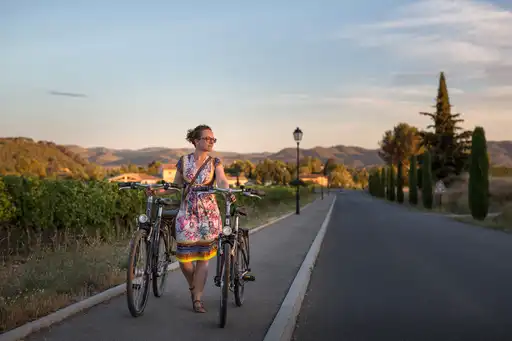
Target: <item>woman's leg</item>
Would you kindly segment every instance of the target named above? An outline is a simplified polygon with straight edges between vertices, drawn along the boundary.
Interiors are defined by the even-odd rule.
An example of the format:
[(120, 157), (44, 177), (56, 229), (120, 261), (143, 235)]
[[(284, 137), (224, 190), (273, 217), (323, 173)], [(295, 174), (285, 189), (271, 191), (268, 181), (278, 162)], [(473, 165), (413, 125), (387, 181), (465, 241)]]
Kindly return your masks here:
[(193, 285), (194, 274), (195, 268), (193, 262), (184, 262), (186, 263), (180, 262), (179, 264), (182, 272), (187, 281), (190, 288), (192, 288), (194, 284)]
[[(208, 261), (197, 261), (196, 264), (194, 273), (193, 278), (193, 282), (192, 286), (194, 287), (193, 295), (194, 293), (194, 301), (201, 301), (205, 285), (207, 280), (208, 270)], [(194, 302), (194, 305), (198, 311), (204, 312), (206, 311), (200, 302)]]

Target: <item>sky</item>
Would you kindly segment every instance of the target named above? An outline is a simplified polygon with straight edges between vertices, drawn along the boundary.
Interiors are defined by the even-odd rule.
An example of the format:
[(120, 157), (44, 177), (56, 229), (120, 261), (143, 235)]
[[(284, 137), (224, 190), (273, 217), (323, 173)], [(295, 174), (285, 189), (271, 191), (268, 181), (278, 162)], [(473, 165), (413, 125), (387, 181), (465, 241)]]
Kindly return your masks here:
[[(20, 136), (88, 147), (128, 148), (163, 147), (178, 148), (190, 146), (185, 140), (186, 130), (201, 124), (210, 124), (218, 141), (216, 150), (243, 152), (271, 152), (294, 146), (293, 132), (298, 125), (304, 133), (301, 147), (346, 145), (376, 148), (384, 132), (401, 121), (423, 128), (431, 123), (418, 112), (433, 110), (440, 71), (445, 73), (453, 111), (462, 113), (466, 130), (480, 125), (485, 128), (488, 140), (512, 140), (512, 3), (508, 0), (493, 1), (469, 0), (370, 0), (362, 1), (328, 0), (192, 1), (48, 0), (0, 0), (0, 136)], [(80, 97), (62, 96), (57, 92), (84, 94)]]

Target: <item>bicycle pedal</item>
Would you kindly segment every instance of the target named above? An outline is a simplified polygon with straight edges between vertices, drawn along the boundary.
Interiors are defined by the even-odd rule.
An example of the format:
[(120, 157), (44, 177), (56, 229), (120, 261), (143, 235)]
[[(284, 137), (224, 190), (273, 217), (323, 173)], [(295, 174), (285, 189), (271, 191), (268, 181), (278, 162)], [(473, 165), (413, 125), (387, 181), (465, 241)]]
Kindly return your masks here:
[(245, 281), (255, 281), (255, 276), (250, 274), (246, 274), (241, 278)]

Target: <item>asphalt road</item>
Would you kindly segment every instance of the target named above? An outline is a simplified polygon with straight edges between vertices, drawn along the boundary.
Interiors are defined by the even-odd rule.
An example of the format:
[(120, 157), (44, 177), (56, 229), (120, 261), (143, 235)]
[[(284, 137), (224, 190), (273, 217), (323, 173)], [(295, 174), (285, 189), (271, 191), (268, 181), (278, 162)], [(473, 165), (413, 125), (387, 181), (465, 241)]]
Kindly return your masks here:
[(318, 340), (355, 341), (371, 340), (416, 341), (480, 340), (485, 341), (512, 340), (512, 235), (462, 223), (444, 217), (417, 212), (372, 198), (362, 193), (347, 192), (339, 195), (302, 307), (294, 335), (295, 341)]
[(179, 270), (169, 273), (167, 291), (162, 298), (155, 298), (151, 292), (144, 316), (135, 319), (128, 313), (125, 295), (95, 307), (84, 313), (66, 320), (50, 329), (33, 335), (25, 340), (76, 341), (184, 340), (224, 340), (262, 341), (294, 278), (322, 224), (334, 197), (333, 195), (322, 200), (318, 200), (301, 212), (300, 216), (292, 215), (250, 236), (251, 266), (257, 280), (246, 284), (245, 302), (242, 307), (235, 307), (233, 295), (229, 298), (232, 303), (228, 308), (228, 318), (227, 325), (223, 330), (218, 327), (218, 310), (220, 290), (212, 284), (215, 266), (215, 258), (210, 263), (210, 270), (204, 300), (207, 313), (197, 314), (193, 312), (187, 283)]

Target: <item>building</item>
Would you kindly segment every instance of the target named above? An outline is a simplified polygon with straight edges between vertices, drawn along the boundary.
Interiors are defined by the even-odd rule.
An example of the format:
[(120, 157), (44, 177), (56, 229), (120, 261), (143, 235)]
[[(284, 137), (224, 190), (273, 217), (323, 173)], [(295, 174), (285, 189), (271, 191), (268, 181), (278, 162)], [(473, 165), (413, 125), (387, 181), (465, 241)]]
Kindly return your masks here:
[[(226, 177), (228, 181), (229, 186), (232, 187), (236, 187), (237, 180), (236, 176), (231, 176), (226, 174)], [(239, 176), (238, 180), (240, 185), (245, 185), (248, 181), (248, 179), (244, 176)]]
[(107, 180), (110, 182), (138, 182), (142, 184), (154, 184), (162, 180), (160, 177), (158, 177), (143, 173), (125, 173), (117, 176), (112, 177)]
[(173, 182), (174, 179), (177, 171), (176, 165), (172, 164), (164, 164), (160, 166), (159, 171), (159, 175), (164, 181), (169, 182)]
[(312, 182), (322, 186), (327, 187), (328, 183), (328, 177), (322, 174), (310, 174), (306, 175), (302, 175), (299, 179), (305, 182)]

